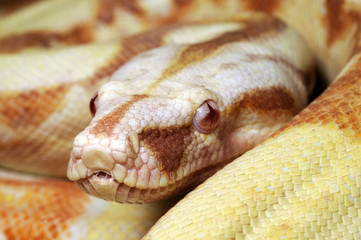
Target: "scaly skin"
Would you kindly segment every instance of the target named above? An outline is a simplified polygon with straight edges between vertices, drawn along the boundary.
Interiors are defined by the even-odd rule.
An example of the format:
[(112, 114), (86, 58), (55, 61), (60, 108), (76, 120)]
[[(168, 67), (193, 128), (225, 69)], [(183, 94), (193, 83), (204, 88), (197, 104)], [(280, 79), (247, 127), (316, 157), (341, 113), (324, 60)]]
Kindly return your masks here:
[[(321, 71), (330, 83), (343, 68), (341, 78), (315, 103), (269, 140), (222, 170), (179, 204), (155, 225), (147, 237), (156, 239), (186, 236), (190, 238), (260, 238), (358, 238), (359, 179), (359, 137), (358, 128), (359, 76), (358, 65), (360, 9), (358, 1), (289, 1), (283, 0), (262, 2), (250, 0), (236, 1), (216, 1), (204, 0), (163, 2), (159, 5), (149, 4), (145, 1), (87, 1), (68, 1), (60, 0), (37, 4), (6, 15), (0, 20), (1, 82), (0, 109), (0, 158), (1, 166), (50, 175), (64, 176), (72, 139), (91, 119), (87, 111), (88, 99), (103, 82), (107, 81), (114, 71), (139, 52), (161, 45), (157, 34), (150, 45), (143, 44), (142, 37), (119, 41), (125, 37), (165, 23), (204, 19), (229, 19), (243, 11), (262, 11), (278, 16), (297, 29), (306, 40), (314, 54)], [(119, 231), (134, 213), (119, 216), (116, 212), (130, 206), (110, 204), (98, 222), (92, 222), (94, 212), (80, 205), (94, 201), (100, 203), (80, 192), (67, 182), (52, 183), (50, 179), (43, 180), (35, 179), (29, 180), (38, 190), (32, 191), (25, 173), (16, 175), (16, 181), (12, 180), (7, 171), (1, 173), (1, 210), (0, 238), (17, 239), (51, 239), (64, 237), (68, 239), (112, 239), (116, 236), (123, 239), (139, 238), (156, 218), (157, 206), (151, 206), (148, 213), (129, 223), (141, 233), (136, 233), (133, 227)], [(95, 225), (88, 228), (81, 224), (72, 224), (83, 215)], [(71, 208), (67, 204), (65, 210), (61, 210), (61, 202), (74, 202), (79, 208)], [(35, 209), (34, 213), (25, 214), (24, 209)], [(24, 192), (18, 192), (18, 186), (23, 186)], [(65, 114), (53, 113), (54, 109)], [(105, 45), (102, 41), (113, 41)], [(41, 49), (50, 47), (49, 52)], [(264, 164), (271, 164), (266, 170)], [(44, 206), (56, 208), (48, 210)], [(101, 41), (92, 45), (92, 41)]]

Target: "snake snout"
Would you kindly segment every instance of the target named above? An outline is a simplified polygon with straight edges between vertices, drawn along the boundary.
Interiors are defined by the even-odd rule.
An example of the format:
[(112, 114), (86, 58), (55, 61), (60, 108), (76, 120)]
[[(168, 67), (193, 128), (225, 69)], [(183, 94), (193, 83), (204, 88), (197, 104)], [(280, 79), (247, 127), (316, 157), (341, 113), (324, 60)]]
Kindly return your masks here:
[(112, 157), (111, 152), (107, 148), (103, 148), (97, 145), (91, 145), (84, 147), (81, 155), (77, 161), (76, 166), (83, 166), (86, 172), (83, 176), (76, 180), (78, 185), (86, 192), (92, 195), (108, 200), (114, 201), (117, 188), (119, 184), (115, 179), (113, 175), (112, 171), (115, 165), (115, 163)]
[[(111, 156), (111, 152), (97, 147), (95, 146), (84, 147), (83, 153), (81, 157), (83, 163), (87, 166), (91, 173), (92, 172), (101, 172), (105, 173), (110, 172), (113, 168), (115, 164)], [(100, 174), (103, 175), (105, 174)]]

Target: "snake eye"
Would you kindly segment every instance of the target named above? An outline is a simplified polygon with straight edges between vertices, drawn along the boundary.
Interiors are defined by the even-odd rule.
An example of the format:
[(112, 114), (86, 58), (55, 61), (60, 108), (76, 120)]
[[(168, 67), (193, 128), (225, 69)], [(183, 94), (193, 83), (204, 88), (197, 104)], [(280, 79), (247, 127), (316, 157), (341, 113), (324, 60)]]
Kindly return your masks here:
[(217, 127), (220, 121), (220, 112), (218, 106), (216, 102), (212, 100), (206, 100), (199, 106), (194, 116), (193, 120), (193, 124), (197, 131), (201, 132), (202, 133), (210, 133), (214, 131)]
[(89, 108), (90, 106), (90, 111), (93, 117), (94, 117), (97, 109), (98, 92), (96, 92), (93, 96), (90, 101)]

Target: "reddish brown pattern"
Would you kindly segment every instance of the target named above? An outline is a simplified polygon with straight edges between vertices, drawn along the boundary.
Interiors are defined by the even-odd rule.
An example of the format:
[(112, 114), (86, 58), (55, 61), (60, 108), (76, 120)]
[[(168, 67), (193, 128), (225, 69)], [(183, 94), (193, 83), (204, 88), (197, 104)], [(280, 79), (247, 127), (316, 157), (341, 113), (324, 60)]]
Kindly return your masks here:
[(1, 11), (5, 11), (2, 13), (5, 14), (3, 15), (15, 13), (14, 12), (22, 10), (22, 9), (32, 5), (41, 0), (0, 0), (0, 7)]
[(70, 86), (68, 85), (60, 85), (53, 88), (33, 90), (25, 92), (21, 92), (10, 96), (6, 96), (5, 94), (0, 95), (0, 121), (6, 124), (10, 127), (15, 128), (22, 127), (31, 126), (35, 127), (42, 123), (55, 111), (67, 92)]
[(182, 7), (183, 5), (183, 7), (186, 6), (194, 1), (195, 0), (174, 0), (174, 2), (176, 6), (176, 8)]
[(7, 53), (11, 53), (19, 51), (24, 48), (31, 47), (35, 47), (48, 48), (60, 43), (67, 45), (74, 45), (88, 43), (93, 40), (93, 31), (90, 25), (78, 25), (65, 32), (39, 31), (34, 31), (21, 34), (17, 35), (11, 35), (0, 39), (0, 52)]
[(361, 137), (361, 118), (360, 120), (361, 112), (361, 105), (359, 100), (361, 96), (360, 88), (361, 90), (361, 58), (358, 58), (357, 62), (342, 76), (334, 83), (317, 99), (311, 104), (286, 126), (284, 128), (290, 127), (304, 123), (311, 123), (315, 124), (320, 123), (324, 124), (331, 123), (337, 124), (339, 129), (350, 129), (354, 131), (354, 137), (359, 138)]
[(216, 38), (204, 42), (193, 44), (187, 47), (182, 51), (174, 62), (164, 71), (160, 80), (155, 83), (157, 84), (168, 77), (175, 74), (190, 65), (201, 61), (206, 58), (211, 56), (215, 51), (225, 45), (233, 42), (244, 41), (259, 37), (265, 34), (269, 33), (273, 31), (278, 31), (280, 32), (286, 28), (286, 25), (278, 19), (271, 17), (262, 19), (258, 19), (254, 21), (248, 21), (246, 27), (240, 30), (235, 31), (226, 33)]
[(116, 10), (121, 9), (121, 8), (128, 12), (138, 15), (142, 15), (143, 14), (143, 10), (139, 7), (137, 1), (135, 0), (102, 0), (100, 1), (99, 2), (99, 8), (98, 12), (97, 17), (98, 20), (103, 23), (110, 24), (114, 21), (116, 13)]
[[(345, 4), (344, 0), (326, 0), (325, 3), (326, 14), (324, 18), (324, 24), (327, 29), (327, 43), (330, 47), (336, 40), (342, 40), (342, 38), (347, 32), (351, 30), (356, 23), (357, 30), (355, 34), (356, 44), (355, 48), (358, 48), (359, 46), (357, 39), (360, 39), (360, 16), (358, 12), (351, 9), (347, 10), (345, 8)], [(357, 51), (356, 49), (352, 52), (354, 53)]]
[(356, 30), (354, 36), (354, 46), (350, 55), (350, 60), (351, 58), (351, 57), (355, 55), (359, 52), (361, 51), (361, 40), (360, 42), (361, 36), (361, 17), (358, 12), (352, 12), (351, 14), (350, 12), (350, 16), (356, 23)]
[(143, 99), (149, 97), (146, 95), (133, 95), (130, 100), (126, 103), (118, 107), (117, 107), (115, 111), (107, 115), (103, 118), (99, 120), (93, 128), (91, 128), (90, 133), (91, 134), (99, 135), (104, 136), (110, 136), (114, 128), (121, 120), (130, 107), (135, 103)]
[(284, 88), (280, 87), (272, 87), (268, 89), (258, 89), (241, 94), (227, 110), (228, 111), (236, 115), (241, 112), (246, 110), (253, 112), (261, 113), (266, 115), (271, 114), (277, 117), (279, 113), (285, 111), (291, 115), (295, 115), (298, 111), (291, 93)]
[(34, 181), (24, 182), (13, 180), (0, 180), (0, 187), (5, 189), (10, 188), (17, 189), (17, 194), (5, 194), (0, 191), (0, 199), (2, 199), (0, 207), (0, 229), (3, 229), (4, 234), (9, 240), (16, 239), (54, 239), (64, 232), (68, 228), (69, 220), (75, 218), (83, 213), (85, 206), (89, 200), (88, 196), (82, 192), (72, 183), (60, 181)]
[(341, 35), (344, 30), (344, 29), (349, 23), (344, 22), (345, 14), (343, 10), (343, 6), (344, 2), (343, 0), (327, 0), (326, 2), (325, 0), (326, 15), (325, 20), (325, 24), (328, 30), (327, 44), (330, 45), (336, 40), (339, 35)]
[(159, 164), (158, 168), (162, 171), (168, 172), (176, 171), (180, 165), (183, 154), (185, 150), (190, 143), (192, 139), (190, 130), (191, 126), (186, 127), (170, 127), (163, 129), (146, 129), (139, 135), (139, 139), (144, 142), (145, 147), (149, 149), (152, 154), (157, 160)]
[(147, 32), (128, 37), (122, 40), (122, 45), (123, 47), (119, 53), (115, 54), (114, 58), (110, 59), (108, 63), (104, 66), (96, 71), (89, 80), (87, 79), (86, 83), (93, 86), (99, 84), (99, 80), (111, 76), (113, 72), (119, 68), (130, 59), (136, 55), (140, 53), (153, 48), (158, 47), (162, 45), (162, 36), (167, 33), (167, 32), (182, 26), (182, 24), (174, 24), (168, 26), (162, 27), (150, 32)]
[(248, 0), (244, 1), (244, 0), (243, 1), (245, 4), (247, 9), (249, 10), (256, 11), (260, 11), (264, 12), (271, 13), (279, 8), (281, 1), (279, 0)]

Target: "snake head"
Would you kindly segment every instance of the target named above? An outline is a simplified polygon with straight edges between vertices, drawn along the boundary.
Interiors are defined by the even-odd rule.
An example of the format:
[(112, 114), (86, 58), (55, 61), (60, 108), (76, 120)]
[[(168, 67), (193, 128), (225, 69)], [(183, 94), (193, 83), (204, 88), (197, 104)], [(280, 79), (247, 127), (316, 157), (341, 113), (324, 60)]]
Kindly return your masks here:
[[(293, 66), (292, 56), (280, 56), (279, 50), (272, 47), (240, 42), (234, 43), (234, 39), (245, 37), (243, 30), (225, 35), (225, 40), (212, 40), (189, 46), (173, 45), (155, 49), (140, 54), (114, 73), (110, 82), (102, 86), (90, 103), (94, 117), (89, 126), (75, 138), (74, 145), (68, 169), (68, 178), (76, 182), (84, 191), (101, 198), (119, 202), (141, 203), (153, 201), (192, 189), (230, 161), (253, 147), (267, 136), (293, 117), (306, 104), (307, 94), (303, 71), (308, 70), (312, 63), (305, 61), (301, 70)], [(301, 56), (307, 51), (300, 49)]]
[(179, 90), (174, 96), (157, 94), (152, 96), (139, 94), (127, 96), (113, 90), (129, 88), (124, 83), (110, 82), (101, 89), (93, 98), (90, 105), (95, 115), (88, 128), (78, 135), (75, 140), (68, 171), (68, 178), (74, 181), (86, 192), (98, 197), (119, 202), (128, 202), (135, 203), (152, 201), (182, 192), (193, 187), (215, 172), (222, 164), (218, 163), (221, 145), (217, 138), (219, 125), (222, 121), (221, 111), (215, 94), (200, 88), (194, 88), (190, 91)]

